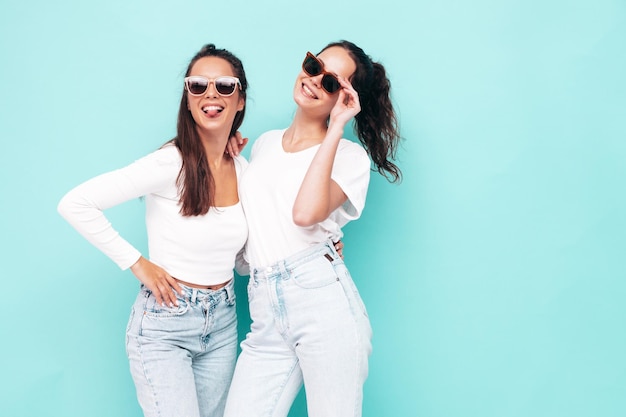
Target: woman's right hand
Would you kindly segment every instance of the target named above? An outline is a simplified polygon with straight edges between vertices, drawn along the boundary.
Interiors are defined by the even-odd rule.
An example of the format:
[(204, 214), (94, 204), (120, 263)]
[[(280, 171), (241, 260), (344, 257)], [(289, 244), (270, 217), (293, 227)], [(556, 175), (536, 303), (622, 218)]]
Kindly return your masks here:
[(181, 295), (183, 290), (175, 279), (168, 274), (165, 270), (146, 259), (142, 255), (136, 263), (132, 265), (130, 269), (140, 282), (146, 286), (154, 295), (158, 304), (165, 306), (170, 306), (179, 305), (174, 290)]
[(330, 117), (330, 122), (338, 123), (343, 127), (355, 116), (361, 111), (360, 99), (358, 94), (349, 81), (342, 77), (338, 77), (338, 80), (342, 88), (340, 89), (338, 98), (334, 106), (331, 110)]

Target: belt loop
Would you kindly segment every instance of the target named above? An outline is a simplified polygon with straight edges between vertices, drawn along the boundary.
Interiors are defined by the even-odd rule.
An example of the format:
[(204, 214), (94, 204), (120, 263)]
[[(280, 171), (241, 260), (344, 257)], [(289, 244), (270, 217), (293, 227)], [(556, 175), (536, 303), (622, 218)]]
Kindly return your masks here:
[(191, 303), (194, 304), (196, 302), (197, 298), (197, 294), (198, 290), (194, 288), (191, 288)]
[[(332, 239), (328, 239), (326, 243), (330, 250), (333, 257), (333, 258), (338, 259), (340, 259), (340, 257), (335, 247), (335, 243)], [(339, 238), (338, 242), (340, 240)]]

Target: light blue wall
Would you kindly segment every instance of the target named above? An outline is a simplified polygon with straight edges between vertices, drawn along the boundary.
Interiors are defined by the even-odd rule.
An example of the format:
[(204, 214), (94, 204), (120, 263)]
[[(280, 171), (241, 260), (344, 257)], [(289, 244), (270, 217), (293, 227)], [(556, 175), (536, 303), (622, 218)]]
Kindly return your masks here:
[[(623, 0), (330, 1), (296, 2), (291, 0), (239, 2), (112, 0), (106, 2), (1, 0), (0, 7), (0, 99), (2, 280), (0, 416), (86, 417), (140, 416), (124, 352), (124, 334), (128, 312), (138, 286), (130, 271), (123, 272), (83, 240), (56, 213), (56, 203), (69, 188), (96, 174), (125, 165), (171, 139), (186, 61), (205, 43), (213, 42), (238, 54), (246, 65), (251, 87), (247, 119), (242, 130), (253, 140), (265, 129), (287, 126), (294, 109), (290, 91), (304, 53), (341, 38), (353, 40), (388, 67), (405, 139), (400, 155), (406, 179), (399, 187), (374, 176), (363, 218), (347, 227), (345, 256), (368, 307), (375, 334), (363, 416), (486, 417), (626, 416), (626, 273), (626, 5)], [(123, 235), (145, 249), (141, 201), (111, 209), (108, 214)], [(303, 398), (298, 399), (290, 417), (305, 416)]]

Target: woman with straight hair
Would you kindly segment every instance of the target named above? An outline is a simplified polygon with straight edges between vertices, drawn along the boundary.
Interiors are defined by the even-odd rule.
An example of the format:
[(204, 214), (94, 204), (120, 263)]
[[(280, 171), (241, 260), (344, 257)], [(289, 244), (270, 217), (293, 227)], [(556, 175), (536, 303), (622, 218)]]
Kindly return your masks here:
[[(221, 417), (235, 364), (237, 351), (237, 326), (233, 274), (237, 256), (246, 241), (248, 229), (238, 192), (239, 181), (247, 163), (243, 157), (231, 157), (226, 152), (226, 143), (241, 125), (244, 118), (248, 83), (241, 61), (229, 51), (207, 44), (191, 59), (186, 71), (178, 115), (176, 137), (157, 150), (125, 167), (90, 179), (67, 193), (58, 204), (59, 213), (88, 240), (125, 270), (129, 268), (141, 283), (140, 291), (132, 308), (127, 330), (126, 347), (139, 402), (146, 417)], [(149, 260), (118, 233), (103, 214), (103, 210), (140, 197), (145, 197)]]

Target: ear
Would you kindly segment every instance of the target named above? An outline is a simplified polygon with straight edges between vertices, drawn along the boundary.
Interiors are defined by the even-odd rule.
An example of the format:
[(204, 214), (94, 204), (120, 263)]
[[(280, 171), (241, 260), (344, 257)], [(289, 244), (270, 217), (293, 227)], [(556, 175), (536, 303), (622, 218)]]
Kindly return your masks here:
[(245, 102), (244, 98), (240, 96), (238, 102), (237, 111), (241, 111), (243, 110), (245, 106)]

